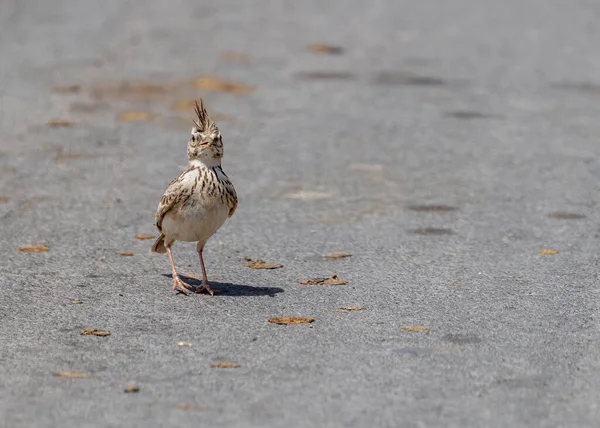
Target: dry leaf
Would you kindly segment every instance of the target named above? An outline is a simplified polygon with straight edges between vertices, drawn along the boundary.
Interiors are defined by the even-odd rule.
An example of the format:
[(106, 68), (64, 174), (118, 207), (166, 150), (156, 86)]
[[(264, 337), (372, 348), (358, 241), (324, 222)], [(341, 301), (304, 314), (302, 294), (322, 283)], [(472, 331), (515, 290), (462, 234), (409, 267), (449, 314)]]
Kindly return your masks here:
[(358, 311), (363, 310), (363, 306), (357, 305), (359, 306), (346, 306), (335, 309), (332, 309), (332, 311), (337, 312), (345, 312)]
[(140, 391), (140, 388), (137, 386), (131, 385), (129, 385), (125, 387), (124, 390), (125, 393), (136, 393)]
[(461, 281), (456, 281), (451, 284), (453, 286), (461, 287), (465, 285), (465, 283)]
[(70, 85), (54, 86), (54, 91), (58, 93), (75, 93), (79, 92), (81, 88), (80, 85), (74, 84)]
[(90, 377), (90, 374), (82, 372), (74, 371), (60, 371), (58, 372), (54, 372), (53, 375), (57, 377), (82, 378), (85, 378)]
[(253, 91), (256, 87), (233, 81), (224, 80), (219, 78), (215, 76), (200, 76), (195, 81), (195, 86), (200, 89), (203, 89), (213, 91), (233, 93), (241, 94), (245, 94)]
[(122, 256), (134, 256), (134, 253), (132, 252), (123, 252), (119, 254)]
[(425, 332), (429, 330), (429, 327), (418, 325), (405, 325), (407, 326), (402, 326), (401, 329), (408, 332)]
[(559, 219), (571, 220), (580, 219), (586, 218), (586, 216), (581, 214), (573, 213), (562, 211), (558, 211), (550, 214), (549, 213), (549, 217)]
[(310, 323), (314, 322), (316, 318), (310, 317), (273, 317), (268, 319), (268, 322), (281, 325), (297, 324)]
[(24, 252), (46, 252), (50, 250), (45, 244), (40, 244), (42, 245), (32, 246), (26, 246), (19, 248), (19, 251)]
[(329, 45), (325, 44), (310, 44), (306, 46), (308, 50), (316, 54), (321, 54), (338, 55), (342, 54), (344, 50), (342, 47)]
[(236, 368), (240, 367), (240, 365), (234, 362), (228, 361), (221, 361), (211, 364), (212, 369), (213, 368)]
[(6, 203), (10, 201), (10, 197), (6, 196), (0, 196), (0, 203)]
[(47, 123), (48, 126), (53, 127), (69, 127), (73, 125), (73, 122), (69, 120), (63, 119), (50, 119)]
[(335, 274), (325, 280), (323, 284), (326, 285), (346, 285), (347, 283), (347, 281), (343, 280), (336, 275)]
[(182, 342), (178, 342), (177, 345), (181, 347), (191, 347), (192, 345), (192, 343), (191, 342), (181, 341)]
[(344, 258), (352, 256), (352, 254), (351, 253), (341, 252), (333, 252), (331, 253), (323, 254), (323, 257), (326, 258), (333, 259)]
[(248, 265), (249, 268), (258, 269), (276, 269), (281, 268), (284, 266), (280, 264), (269, 263), (259, 259), (260, 260), (251, 261)]
[(110, 331), (101, 329), (85, 329), (80, 332), (81, 335), (90, 335), (102, 337), (108, 336), (111, 334)]
[(76, 299), (74, 300), (73, 301), (72, 299), (71, 304), (82, 304), (83, 302), (82, 300)]
[(145, 121), (150, 120), (156, 116), (152, 113), (141, 111), (130, 111), (128, 112), (121, 113), (117, 116), (117, 120), (122, 121)]
[(180, 410), (193, 411), (202, 411), (207, 409), (207, 407), (193, 404), (186, 403), (182, 403), (177, 406)]
[(539, 254), (544, 255), (555, 255), (559, 253), (559, 251), (554, 249), (552, 249), (546, 248), (548, 249), (543, 249), (539, 250)]
[(347, 281), (343, 280), (335, 274), (328, 278), (313, 278), (304, 280), (300, 280), (300, 284), (307, 285), (346, 285)]
[(148, 240), (156, 238), (154, 237), (156, 236), (152, 235), (140, 233), (135, 235), (135, 238), (139, 240)]

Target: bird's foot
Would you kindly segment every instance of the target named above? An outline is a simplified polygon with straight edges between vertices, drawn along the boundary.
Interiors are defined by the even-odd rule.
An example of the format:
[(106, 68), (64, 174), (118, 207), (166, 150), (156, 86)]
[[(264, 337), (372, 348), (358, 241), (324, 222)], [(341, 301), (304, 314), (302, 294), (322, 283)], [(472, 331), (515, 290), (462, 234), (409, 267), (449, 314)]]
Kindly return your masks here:
[(188, 284), (181, 280), (182, 279), (178, 276), (174, 276), (173, 279), (173, 290), (186, 295), (190, 295), (190, 292), (196, 291), (194, 287), (192, 285)]
[(210, 294), (212, 297), (215, 293), (215, 290), (212, 290), (210, 287), (208, 282), (202, 282), (202, 284), (197, 287), (196, 286), (195, 293), (201, 293)]

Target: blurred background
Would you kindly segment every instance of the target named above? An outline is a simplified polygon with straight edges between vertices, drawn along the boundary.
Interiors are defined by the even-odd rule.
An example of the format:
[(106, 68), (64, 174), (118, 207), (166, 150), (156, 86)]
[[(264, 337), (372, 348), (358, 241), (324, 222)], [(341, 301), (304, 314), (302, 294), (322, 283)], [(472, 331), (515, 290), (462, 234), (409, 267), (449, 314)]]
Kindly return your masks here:
[[(478, 1), (332, 0), (173, 1), (2, 0), (0, 7), (0, 334), (0, 394), (1, 426), (100, 426), (88, 421), (135, 425), (190, 424), (199, 418), (214, 426), (401, 426), (493, 426), (595, 426), (599, 386), (597, 273), (600, 107), (600, 2), (579, 0)], [(171, 296), (167, 257), (148, 254), (156, 207), (166, 185), (184, 169), (194, 101), (202, 97), (221, 130), (225, 146), (224, 168), (241, 197), (238, 212), (206, 246), (207, 268), (222, 295), (212, 300)], [(314, 328), (275, 329), (264, 320), (273, 315), (315, 315)], [(174, 252), (183, 273), (200, 273), (194, 248), (183, 244)], [(298, 280), (336, 274), (348, 281), (348, 287), (305, 287)], [(92, 373), (91, 378), (66, 384), (51, 376), (54, 370), (76, 370)], [(226, 375), (206, 368), (216, 358), (234, 359), (242, 366)], [(79, 336), (80, 329), (106, 327), (114, 334), (102, 342)], [(284, 264), (275, 271), (249, 270), (243, 257)], [(121, 388), (127, 380), (142, 385), (138, 402), (124, 401)], [(178, 403), (207, 403), (213, 410), (193, 413), (177, 410)], [(346, 317), (330, 310), (345, 305), (361, 305), (366, 309)], [(186, 354), (173, 349), (173, 339), (195, 343)], [(333, 262), (320, 255), (336, 250), (354, 254)]]

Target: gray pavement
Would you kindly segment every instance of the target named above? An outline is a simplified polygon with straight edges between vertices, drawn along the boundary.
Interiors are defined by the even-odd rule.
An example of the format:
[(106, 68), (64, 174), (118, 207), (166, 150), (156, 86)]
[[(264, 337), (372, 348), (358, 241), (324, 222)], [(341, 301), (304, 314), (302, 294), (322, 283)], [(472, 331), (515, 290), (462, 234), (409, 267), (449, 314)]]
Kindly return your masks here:
[[(303, 1), (176, 1), (4, 0), (0, 6), (0, 422), (2, 427), (485, 427), (595, 427), (600, 425), (599, 225), (596, 211), (600, 198), (600, 3), (589, 1), (530, 0), (480, 1), (451, 0)], [(216, 117), (225, 141), (224, 168), (235, 184), (241, 201), (237, 213), (206, 246), (207, 266), (218, 297), (172, 295), (167, 256), (148, 253), (152, 241), (135, 239), (136, 234), (156, 234), (152, 217), (165, 186), (185, 165), (191, 113), (185, 101), (202, 96)], [(193, 244), (178, 243), (174, 254), (182, 273), (201, 273)], [(298, 280), (336, 274), (349, 283), (341, 286), (305, 286)], [(313, 324), (274, 325), (266, 319), (281, 316), (315, 317)], [(284, 264), (277, 270), (249, 270), (243, 257)], [(316, 42), (343, 48), (323, 55), (306, 48)], [(86, 327), (110, 330), (107, 338), (79, 334)], [(337, 250), (354, 256), (330, 261), (320, 255)], [(56, 377), (59, 371), (83, 371), (87, 378)], [(45, 244), (47, 252), (21, 252), (20, 247)], [(217, 361), (235, 361), (239, 368), (210, 368)], [(346, 313), (331, 310), (350, 305), (364, 309)], [(72, 126), (48, 126), (55, 119), (72, 121)], [(124, 393), (127, 385), (139, 386), (138, 393)]]

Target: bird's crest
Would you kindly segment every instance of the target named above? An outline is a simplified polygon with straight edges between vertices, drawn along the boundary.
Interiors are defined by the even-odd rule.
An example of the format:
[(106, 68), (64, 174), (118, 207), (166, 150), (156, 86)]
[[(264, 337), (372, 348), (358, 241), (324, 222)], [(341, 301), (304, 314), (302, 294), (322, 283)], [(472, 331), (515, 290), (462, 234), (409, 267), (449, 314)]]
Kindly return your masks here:
[(202, 100), (200, 98), (200, 105), (196, 100), (195, 105), (195, 112), (197, 116), (197, 119), (193, 119), (193, 123), (194, 123), (198, 131), (204, 134), (211, 133), (215, 133), (219, 131), (216, 125), (210, 118)]

